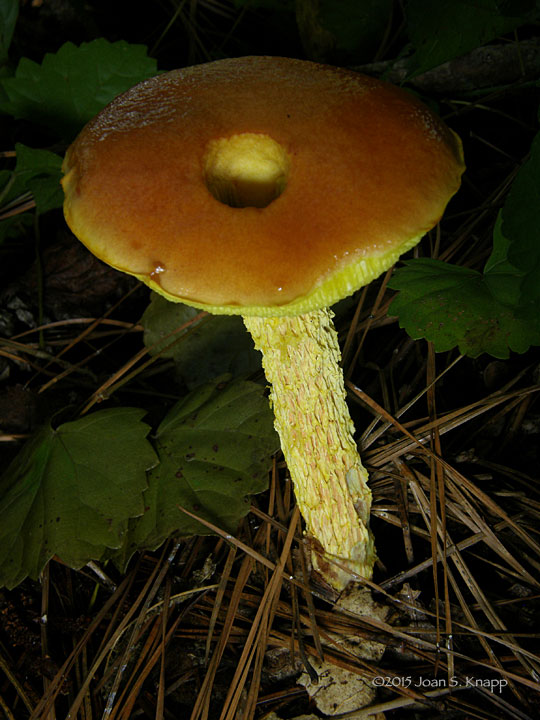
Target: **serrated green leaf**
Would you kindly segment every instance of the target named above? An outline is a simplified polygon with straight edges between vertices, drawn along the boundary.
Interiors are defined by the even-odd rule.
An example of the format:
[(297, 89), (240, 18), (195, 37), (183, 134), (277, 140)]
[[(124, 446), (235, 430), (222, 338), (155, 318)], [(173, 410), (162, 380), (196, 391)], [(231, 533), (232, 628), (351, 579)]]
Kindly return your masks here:
[(502, 215), (503, 219), (502, 231), (509, 240), (508, 253), (508, 259), (517, 268), (525, 273), (525, 277), (522, 287), (522, 304), (540, 301), (540, 132), (533, 141), (529, 158), (519, 171), (513, 183), (503, 208)]
[(223, 378), (201, 386), (172, 408), (159, 427), (156, 436), (156, 446), (161, 462), (149, 473), (149, 489), (144, 493), (145, 513), (143, 517), (130, 521), (130, 528), (122, 551), (114, 555), (115, 563), (123, 565), (135, 550), (143, 548), (155, 549), (172, 535), (208, 534), (208, 529), (182, 512), (180, 506), (210, 521), (227, 532), (235, 532), (239, 522), (249, 509), (248, 495), (266, 490), (272, 454), (279, 448), (279, 440), (273, 428), (273, 417), (263, 388), (253, 383)]
[(529, 158), (517, 174), (503, 208), (496, 221), (493, 234), (493, 250), (482, 273), (426, 259), (412, 261), (396, 271), (388, 286), (400, 292), (391, 304), (390, 312), (398, 315), (400, 324), (415, 339), (423, 337), (433, 342), (436, 350), (445, 350), (458, 345), (461, 352), (474, 357), (485, 351), (499, 358), (507, 358), (510, 350), (523, 354), (531, 345), (540, 345), (540, 134), (533, 141)]
[(295, 5), (295, 0), (233, 0), (235, 7), (239, 8), (247, 6), (251, 9), (260, 8), (272, 11), (275, 13), (279, 12), (288, 11), (294, 13)]
[(408, 262), (394, 273), (389, 286), (399, 292), (392, 302), (389, 312), (398, 315), (400, 324), (413, 339), (425, 338), (433, 343), (436, 351), (445, 351), (458, 346), (461, 353), (474, 357), (486, 352), (498, 358), (507, 358), (510, 350), (523, 353), (533, 344), (540, 344), (540, 322), (536, 322), (524, 308), (514, 308), (503, 303), (497, 298), (505, 297), (508, 292), (508, 279), (501, 275), (498, 281), (494, 275), (488, 283), (483, 273), (429, 259), (418, 259)]
[[(18, 142), (16, 146), (16, 164), (13, 171), (0, 171), (0, 214), (5, 206), (28, 191), (32, 194), (38, 213), (43, 213), (62, 206), (63, 200), (63, 195), (60, 183), (62, 158), (58, 155), (46, 150), (30, 148)], [(7, 237), (19, 234), (31, 223), (32, 213), (23, 213), (18, 215), (7, 217), (0, 221), (0, 242)]]
[(392, 0), (319, 0), (318, 5), (317, 19), (321, 26), (332, 34), (335, 39), (337, 50), (342, 50), (364, 59), (369, 59), (376, 50), (380, 43), (388, 24), (391, 14)]
[(141, 320), (144, 330), (144, 342), (153, 355), (159, 353), (164, 357), (173, 359), (183, 380), (190, 389), (225, 373), (230, 373), (235, 376), (248, 374), (261, 369), (261, 357), (259, 352), (255, 350), (253, 342), (240, 317), (208, 315), (180, 333), (172, 334), (180, 327), (200, 314), (200, 310), (180, 303), (171, 303), (157, 293), (152, 293), (151, 301)]
[(32, 214), (27, 212), (27, 213), (18, 214), (0, 221), (0, 244), (10, 238), (19, 238), (29, 231), (33, 224)]
[(518, 3), (514, 1), (505, 3), (500, 0), (423, 0), (409, 0), (407, 7), (408, 33), (415, 52), (409, 62), (410, 76), (413, 77), (489, 42), (502, 34), (508, 33), (530, 20), (535, 10), (534, 0)]
[(17, 20), (19, 9), (19, 0), (0, 0), (0, 63), (4, 63), (7, 57)]
[(500, 212), (496, 221), (493, 234), (493, 249), (484, 269), (484, 280), (493, 296), (500, 302), (515, 309), (520, 306), (522, 295), (522, 286), (525, 273), (514, 266), (508, 259), (508, 254), (511, 244), (502, 231), (502, 212)]
[(131, 45), (123, 41), (111, 43), (103, 39), (98, 39), (78, 47), (68, 41), (54, 54), (47, 54), (40, 65), (26, 58), (21, 58), (14, 77), (3, 79), (0, 83), (8, 99), (0, 103), (0, 110), (17, 118), (22, 118), (47, 126), (58, 136), (71, 138), (98, 112), (117, 95), (140, 81), (157, 73), (156, 61), (148, 57), (146, 47), (141, 45)]
[(37, 578), (46, 562), (55, 554), (70, 567), (78, 568), (92, 559), (99, 559), (107, 548), (116, 548), (121, 545), (127, 520), (144, 512), (143, 493), (147, 486), (146, 473), (158, 460), (146, 436), (150, 428), (140, 421), (145, 411), (131, 408), (121, 408), (98, 412), (73, 422), (65, 423), (54, 430), (50, 427), (43, 428), (16, 458), (0, 482), (0, 584), (12, 588), (26, 577)]
[(62, 157), (52, 152), (41, 149), (33, 149), (19, 143), (15, 146), (16, 154), (16, 164), (14, 172), (16, 180), (15, 185), (16, 189), (20, 188), (21, 192), (27, 190), (31, 192), (35, 201), (38, 213), (43, 213), (49, 210), (62, 206), (63, 196), (60, 180), (62, 176), (61, 166), (62, 162)]

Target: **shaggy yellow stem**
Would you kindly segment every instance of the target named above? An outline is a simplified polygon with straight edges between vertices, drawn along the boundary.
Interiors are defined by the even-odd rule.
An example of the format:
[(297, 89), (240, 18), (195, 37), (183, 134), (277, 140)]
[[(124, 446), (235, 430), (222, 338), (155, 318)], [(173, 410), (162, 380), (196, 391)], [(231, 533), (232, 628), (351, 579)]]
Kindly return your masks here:
[(341, 590), (351, 578), (350, 573), (342, 570), (333, 561), (364, 577), (371, 577), (375, 555), (373, 541), (368, 528), (371, 500), (371, 494), (367, 484), (367, 474), (362, 464), (353, 438), (354, 428), (346, 403), (343, 375), (340, 365), (340, 352), (330, 310), (319, 310), (295, 317), (243, 318), (262, 356), (267, 380), (272, 384), (271, 399), (275, 417), (275, 425), (294, 486), (297, 503), (305, 520), (307, 533), (314, 541), (313, 564), (332, 586)]

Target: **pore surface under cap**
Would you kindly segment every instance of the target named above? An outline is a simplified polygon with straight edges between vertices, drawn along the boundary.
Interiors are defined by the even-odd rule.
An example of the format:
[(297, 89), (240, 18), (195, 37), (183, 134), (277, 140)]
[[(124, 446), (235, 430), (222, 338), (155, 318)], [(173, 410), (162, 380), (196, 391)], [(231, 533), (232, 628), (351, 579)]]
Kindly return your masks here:
[[(282, 314), (302, 312), (334, 303), (381, 273), (438, 221), (450, 197), (458, 188), (463, 167), (459, 140), (428, 109), (404, 91), (359, 74), (304, 61), (276, 58), (254, 57), (224, 60), (164, 74), (139, 84), (115, 100), (87, 125), (67, 153), (64, 166), (65, 214), (72, 231), (99, 257), (118, 269), (134, 274), (168, 297), (219, 312), (250, 314)], [(282, 147), (289, 161), (285, 190), (265, 207), (231, 207), (212, 196), (205, 178), (205, 160), (213, 141), (245, 133), (268, 136)]]

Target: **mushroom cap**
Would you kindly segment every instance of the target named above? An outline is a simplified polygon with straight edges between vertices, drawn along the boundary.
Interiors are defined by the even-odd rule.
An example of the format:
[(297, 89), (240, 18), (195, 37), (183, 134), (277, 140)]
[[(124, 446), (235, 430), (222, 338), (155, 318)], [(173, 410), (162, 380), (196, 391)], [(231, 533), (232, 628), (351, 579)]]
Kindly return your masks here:
[[(383, 272), (438, 222), (450, 197), (457, 191), (464, 168), (460, 140), (428, 109), (406, 91), (351, 71), (305, 61), (273, 57), (247, 57), (228, 59), (165, 73), (143, 82), (116, 98), (84, 128), (67, 152), (64, 164), (65, 217), (74, 234), (98, 257), (118, 269), (134, 275), (171, 300), (180, 301), (218, 313), (253, 315), (294, 315), (330, 305), (355, 291)], [(216, 144), (238, 136), (268, 140), (282, 151), (282, 192), (265, 207), (232, 207), (213, 196), (208, 179), (208, 163)]]

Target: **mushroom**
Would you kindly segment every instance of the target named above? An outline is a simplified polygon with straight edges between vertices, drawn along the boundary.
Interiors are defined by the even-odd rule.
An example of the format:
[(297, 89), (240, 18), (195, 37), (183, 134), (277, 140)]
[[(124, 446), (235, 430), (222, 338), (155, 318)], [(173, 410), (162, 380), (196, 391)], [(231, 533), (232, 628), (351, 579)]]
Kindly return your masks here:
[(376, 554), (369, 527), (371, 495), (354, 438), (354, 427), (347, 408), (339, 347), (329, 307), (379, 276), (438, 222), (450, 197), (457, 191), (464, 167), (459, 139), (432, 112), (405, 91), (354, 72), (300, 60), (272, 57), (249, 57), (223, 60), (163, 74), (141, 83), (117, 98), (86, 126), (68, 150), (64, 163), (65, 218), (74, 233), (94, 254), (117, 269), (132, 274), (172, 301), (180, 301), (214, 313), (240, 314), (262, 355), (277, 429), (308, 536), (313, 540), (313, 564), (333, 587), (341, 590), (355, 574), (370, 578)]

